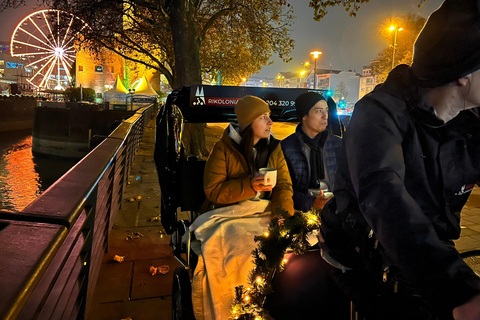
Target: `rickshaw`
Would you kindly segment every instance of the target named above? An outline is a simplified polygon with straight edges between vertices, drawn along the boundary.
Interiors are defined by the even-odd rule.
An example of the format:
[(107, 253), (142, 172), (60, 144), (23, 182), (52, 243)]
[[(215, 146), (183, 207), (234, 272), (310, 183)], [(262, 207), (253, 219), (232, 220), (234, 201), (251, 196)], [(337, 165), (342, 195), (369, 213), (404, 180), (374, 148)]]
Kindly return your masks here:
[[(174, 270), (172, 290), (172, 319), (194, 319), (191, 292), (191, 281), (198, 257), (191, 250), (192, 235), (188, 228), (198, 215), (198, 210), (205, 198), (203, 187), (203, 172), (206, 160), (196, 157), (187, 157), (183, 148), (182, 137), (184, 123), (222, 123), (235, 121), (234, 107), (237, 101), (246, 95), (258, 96), (266, 101), (271, 109), (271, 117), (274, 122), (298, 122), (294, 102), (299, 95), (310, 90), (297, 88), (240, 87), (194, 85), (173, 91), (168, 97), (165, 105), (160, 108), (156, 121), (156, 139), (154, 157), (161, 190), (161, 222), (167, 234), (171, 236), (170, 243), (175, 257), (181, 265)], [(305, 319), (314, 312), (318, 319), (349, 319), (351, 314), (350, 303), (326, 273), (318, 248), (313, 249), (302, 256), (292, 256), (284, 271), (276, 275), (272, 282), (273, 293), (266, 298), (265, 306), (274, 319)], [(329, 108), (329, 130), (340, 137), (345, 129), (336, 112), (336, 105), (331, 97), (327, 97)], [(179, 219), (181, 213), (188, 212), (188, 219)], [(314, 90), (325, 96), (326, 91)]]

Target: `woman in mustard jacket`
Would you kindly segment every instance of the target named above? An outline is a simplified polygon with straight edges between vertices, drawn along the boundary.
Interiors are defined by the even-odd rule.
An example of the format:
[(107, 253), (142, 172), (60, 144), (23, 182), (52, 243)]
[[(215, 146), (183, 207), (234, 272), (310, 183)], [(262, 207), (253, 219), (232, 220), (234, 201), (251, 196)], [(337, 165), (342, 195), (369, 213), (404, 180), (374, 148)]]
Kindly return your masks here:
[[(293, 193), (291, 180), (288, 169), (279, 141), (271, 136), (270, 132), (272, 124), (269, 107), (263, 100), (253, 96), (246, 96), (239, 101), (235, 109), (238, 122), (230, 124), (219, 141), (215, 145), (206, 163), (204, 175), (204, 188), (209, 204), (208, 209), (213, 209), (199, 216), (189, 228), (195, 232), (196, 241), (199, 241), (201, 250), (194, 274), (192, 288), (192, 296), (195, 318), (199, 320), (223, 320), (229, 318), (231, 306), (234, 298), (235, 287), (247, 284), (248, 276), (254, 266), (251, 254), (256, 245), (253, 237), (263, 233), (268, 227), (270, 221), (269, 210), (274, 214), (278, 206), (293, 215)], [(265, 177), (259, 174), (259, 169), (266, 167), (277, 170), (277, 179), (274, 187), (265, 182)], [(259, 201), (243, 201), (251, 199), (255, 200)]]
[[(274, 138), (270, 133), (273, 122), (270, 118), (270, 110), (266, 102), (259, 98), (252, 96), (247, 96), (238, 101), (235, 111), (238, 123), (231, 123), (224, 132), (221, 138), (215, 145), (206, 163), (204, 175), (204, 188), (207, 199), (211, 202), (209, 209), (234, 204), (240, 201), (258, 197), (271, 200), (270, 210), (274, 213), (276, 208), (281, 207), (293, 216), (293, 193), (291, 180), (286, 162), (280, 145), (280, 141)], [(274, 187), (264, 185), (264, 177), (258, 174), (258, 170), (265, 167), (277, 169), (277, 180)]]

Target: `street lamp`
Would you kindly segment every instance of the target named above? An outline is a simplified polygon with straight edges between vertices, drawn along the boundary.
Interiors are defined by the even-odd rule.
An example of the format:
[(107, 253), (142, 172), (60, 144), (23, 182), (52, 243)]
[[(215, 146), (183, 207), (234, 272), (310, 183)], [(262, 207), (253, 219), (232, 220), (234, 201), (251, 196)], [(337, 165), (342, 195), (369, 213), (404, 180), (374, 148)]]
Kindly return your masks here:
[(402, 31), (404, 29), (400, 27), (400, 28), (397, 27), (392, 25), (389, 29), (390, 31), (394, 31), (393, 51), (392, 56), (392, 69), (394, 68), (395, 54), (396, 48), (397, 42), (396, 44), (397, 35), (398, 31)]
[(133, 96), (135, 92), (135, 89), (133, 88), (128, 90), (130, 94), (131, 104), (131, 109), (133, 112)]
[(277, 78), (279, 81), (280, 87), (284, 87), (282, 85), (283, 83), (283, 79), (286, 78), (282, 75), (278, 75)]
[(303, 87), (302, 80), (302, 78), (306, 73), (308, 71), (304, 70), (300, 72), (299, 82), (299, 86)]
[(317, 70), (316, 66), (317, 60), (320, 56), (323, 53), (319, 51), (313, 51), (309, 53), (313, 56), (314, 62), (314, 89), (316, 89), (317, 85), (316, 86), (317, 81), (316, 76), (316, 70)]
[(243, 86), (247, 85), (246, 84), (246, 80), (248, 80), (244, 77), (242, 78)]

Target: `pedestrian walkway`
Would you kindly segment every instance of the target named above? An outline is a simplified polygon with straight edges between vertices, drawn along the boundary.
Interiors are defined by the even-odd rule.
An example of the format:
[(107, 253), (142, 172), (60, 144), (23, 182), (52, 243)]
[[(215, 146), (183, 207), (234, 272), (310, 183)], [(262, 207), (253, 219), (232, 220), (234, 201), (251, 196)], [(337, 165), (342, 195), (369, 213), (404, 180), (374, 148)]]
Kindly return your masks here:
[[(160, 188), (153, 158), (155, 138), (155, 120), (151, 120), (148, 125), (138, 151), (136, 155), (128, 179), (128, 184), (124, 193), (124, 200), (115, 220), (109, 238), (108, 251), (104, 256), (91, 307), (86, 317), (87, 320), (117, 320), (130, 318), (134, 320), (171, 320), (171, 289), (174, 269), (180, 265), (173, 256), (169, 243), (169, 236), (165, 234), (159, 220), (151, 219), (160, 216)], [(170, 271), (164, 275), (160, 274), (153, 276), (148, 272), (151, 265), (155, 267), (167, 265)], [(124, 261), (120, 263), (113, 261), (115, 255), (124, 256)]]
[[(153, 119), (148, 125), (128, 178), (129, 182), (125, 191), (122, 207), (115, 220), (109, 239), (108, 251), (104, 257), (92, 304), (87, 316), (87, 320), (118, 320), (122, 319), (143, 320), (150, 320), (154, 319), (163, 320), (171, 320), (171, 289), (174, 269), (180, 265), (175, 259), (169, 246), (169, 236), (165, 234), (159, 220), (151, 219), (160, 216), (160, 189), (153, 159), (155, 136), (155, 123)], [(476, 187), (462, 213), (462, 238), (456, 242), (459, 252), (474, 249), (480, 249), (480, 190)], [(275, 124), (274, 131), (278, 138), (284, 138), (289, 132), (293, 132), (294, 128)], [(151, 276), (149, 272), (150, 265), (155, 267), (167, 265), (170, 271), (164, 275)], [(115, 255), (124, 256), (124, 261), (120, 263), (112, 260)], [(275, 132), (275, 125), (280, 132)], [(223, 129), (218, 132), (218, 137)]]
[(480, 187), (475, 187), (467, 203), (463, 209), (461, 213), (461, 237), (459, 240), (455, 241), (457, 249), (461, 252), (472, 250), (480, 250)]

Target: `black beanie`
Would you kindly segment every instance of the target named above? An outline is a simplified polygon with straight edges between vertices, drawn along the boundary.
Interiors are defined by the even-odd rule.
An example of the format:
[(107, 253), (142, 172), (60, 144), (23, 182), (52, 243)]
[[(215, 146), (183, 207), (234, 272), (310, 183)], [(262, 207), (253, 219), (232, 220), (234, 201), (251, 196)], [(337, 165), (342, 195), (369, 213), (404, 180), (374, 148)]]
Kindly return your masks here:
[(419, 79), (421, 87), (438, 87), (454, 81), (480, 69), (480, 0), (446, 0), (437, 11), (431, 14), (415, 43), (412, 70)]
[(304, 116), (308, 114), (310, 110), (318, 101), (325, 100), (323, 96), (316, 92), (306, 92), (308, 93), (304, 93), (297, 97), (295, 101), (295, 105), (298, 117), (300, 121)]

